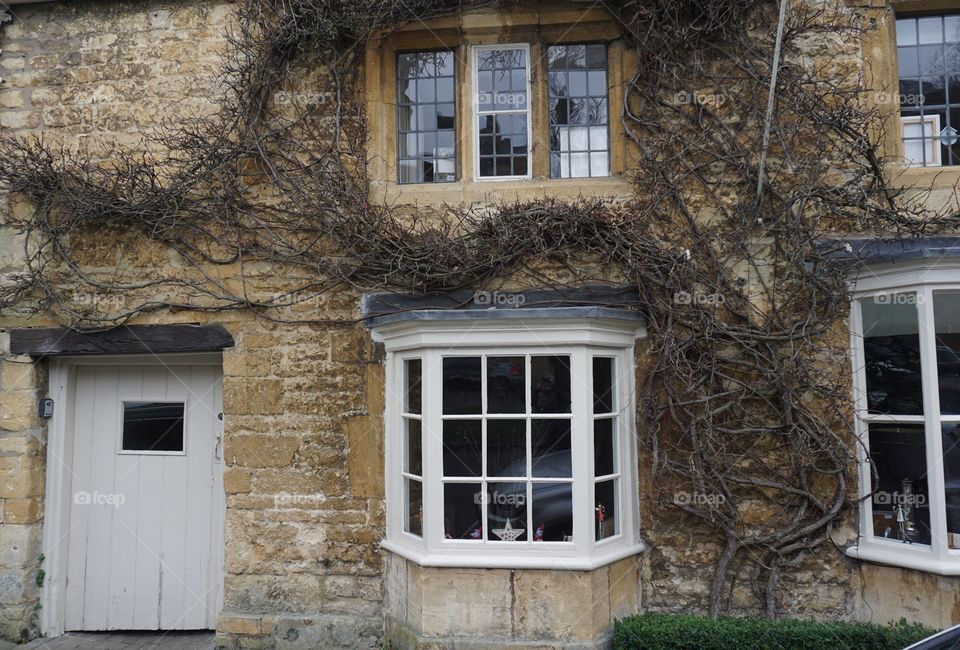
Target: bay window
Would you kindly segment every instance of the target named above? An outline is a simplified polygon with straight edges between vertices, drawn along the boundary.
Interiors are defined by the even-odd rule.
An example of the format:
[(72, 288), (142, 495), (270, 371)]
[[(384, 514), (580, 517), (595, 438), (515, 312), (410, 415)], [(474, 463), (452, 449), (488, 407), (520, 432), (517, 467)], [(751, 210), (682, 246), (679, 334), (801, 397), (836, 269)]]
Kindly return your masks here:
[(863, 498), (860, 542), (848, 552), (855, 557), (946, 574), (960, 574), (960, 287), (955, 271), (934, 267), (910, 270), (902, 268), (876, 274), (856, 284), (858, 292), (852, 314), (855, 397), (858, 430), (863, 447), (860, 459), (860, 487)]
[(611, 309), (605, 318), (571, 318), (569, 308), (561, 320), (501, 319), (488, 313), (476, 321), (426, 320), (406, 314), (403, 319), (374, 326), (374, 335), (387, 345), (386, 459), (388, 527), (384, 547), (426, 565), (526, 568), (592, 568), (639, 551), (632, 348), (638, 328), (636, 315)]

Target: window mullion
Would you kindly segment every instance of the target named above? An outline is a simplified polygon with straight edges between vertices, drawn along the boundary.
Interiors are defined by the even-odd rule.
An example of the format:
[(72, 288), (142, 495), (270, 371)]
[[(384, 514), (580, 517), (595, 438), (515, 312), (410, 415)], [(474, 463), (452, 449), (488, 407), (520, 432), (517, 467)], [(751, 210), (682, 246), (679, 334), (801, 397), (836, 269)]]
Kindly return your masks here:
[(423, 356), (422, 389), (422, 411), (424, 415), (422, 430), (425, 464), (423, 471), (424, 482), (423, 487), (424, 516), (423, 527), (424, 538), (428, 549), (434, 551), (439, 550), (439, 545), (443, 537), (443, 495), (442, 472), (442, 452), (443, 446), (441, 409), (442, 411), (442, 357), (437, 350), (425, 350)]
[[(863, 328), (860, 298), (851, 302), (851, 329), (850, 344), (853, 373), (854, 431), (860, 442), (856, 446), (859, 487), (861, 496), (869, 494), (872, 488), (871, 481), (871, 466), (869, 458), (869, 437), (868, 424), (859, 416), (867, 412), (865, 357), (863, 341)], [(875, 536), (872, 523), (873, 511), (871, 500), (864, 500), (860, 509), (860, 534), (871, 539)]]
[(574, 541), (579, 554), (589, 554), (595, 546), (593, 509), (594, 487), (592, 466), (593, 462), (592, 401), (592, 365), (590, 361), (590, 350), (584, 347), (574, 351), (571, 356), (571, 413), (573, 497), (574, 515)]
[(928, 490), (930, 501), (931, 545), (934, 555), (943, 558), (947, 557), (947, 545), (943, 463), (941, 438), (940, 409), (938, 387), (935, 325), (933, 315), (932, 290), (928, 287), (919, 287), (917, 291), (918, 327), (920, 332), (922, 389), (925, 418), (925, 428)]

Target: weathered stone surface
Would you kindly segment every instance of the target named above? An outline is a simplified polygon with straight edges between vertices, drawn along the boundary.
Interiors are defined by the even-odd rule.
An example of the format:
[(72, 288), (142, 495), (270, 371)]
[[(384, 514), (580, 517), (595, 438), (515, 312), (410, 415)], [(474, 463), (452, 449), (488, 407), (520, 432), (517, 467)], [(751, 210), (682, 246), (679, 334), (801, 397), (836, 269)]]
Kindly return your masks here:
[(226, 377), (224, 381), (224, 414), (255, 414), (260, 415), (275, 414), (283, 412), (282, 402), (284, 394), (283, 381), (278, 379), (237, 379)]
[(43, 502), (41, 497), (32, 497), (31, 498), (7, 499), (4, 502), (2, 522), (9, 524), (27, 524), (39, 521), (42, 515), (43, 507)]
[(0, 430), (13, 431), (19, 431), (40, 425), (37, 415), (37, 401), (36, 393), (32, 390), (17, 390), (10, 392), (0, 392)]
[[(16, 524), (4, 523), (0, 528), (0, 567), (5, 567), (22, 570), (37, 566), (39, 560), (40, 540), (41, 536), (39, 526), (31, 524)], [(3, 570), (0, 575), (7, 574)]]
[(301, 439), (297, 436), (281, 435), (268, 435), (239, 435), (229, 436), (226, 441), (224, 457), (229, 464), (250, 467), (279, 467), (291, 465), (301, 443)]

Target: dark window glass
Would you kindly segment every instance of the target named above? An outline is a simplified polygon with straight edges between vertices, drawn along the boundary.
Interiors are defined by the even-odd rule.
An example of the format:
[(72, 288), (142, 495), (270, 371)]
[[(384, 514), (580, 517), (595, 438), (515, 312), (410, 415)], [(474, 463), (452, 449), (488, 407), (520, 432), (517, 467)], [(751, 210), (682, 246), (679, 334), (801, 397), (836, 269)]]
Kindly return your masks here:
[(443, 487), (444, 509), (444, 522), (445, 538), (450, 539), (483, 539), (482, 522), (482, 509), (483, 493), (481, 483), (445, 483)]
[(507, 413), (524, 413), (526, 409), (525, 370), (525, 357), (487, 357), (487, 388), (488, 412), (496, 414)]
[(488, 539), (492, 541), (524, 541), (528, 540), (527, 521), (527, 482), (500, 483), (487, 483), (488, 515), (488, 528), (490, 532)]
[(913, 293), (882, 294), (861, 301), (867, 405), (869, 412), (902, 415), (923, 415), (922, 387), (916, 297)]
[(595, 486), (595, 508), (594, 512), (595, 530), (595, 539), (599, 541), (615, 535), (619, 532), (618, 528), (617, 479), (597, 482)]
[(937, 371), (939, 390), (940, 412), (944, 414), (960, 414), (960, 292), (935, 291), (933, 297), (937, 359)]
[(443, 413), (448, 415), (465, 414), (481, 414), (482, 403), (481, 396), (481, 357), (444, 357), (443, 362)]
[(480, 476), (482, 468), (482, 429), (480, 420), (446, 420), (443, 426), (443, 474), (448, 477), (469, 476)]
[(532, 537), (533, 541), (571, 541), (573, 529), (572, 504), (572, 486), (568, 483), (534, 483), (532, 489), (533, 498), (532, 509), (532, 518), (534, 530)]
[(614, 363), (612, 358), (606, 357), (593, 357), (593, 413), (609, 413), (613, 411), (614, 407), (614, 380), (613, 375)]
[(422, 444), (421, 421), (412, 419), (405, 419), (405, 423), (407, 428), (407, 450), (405, 468), (406, 472), (417, 475), (422, 475)]
[(405, 361), (406, 376), (405, 379), (405, 398), (404, 403), (405, 411), (409, 413), (420, 414), (422, 407), (422, 391), (421, 387), (422, 377), (422, 363), (420, 359), (413, 359)]
[(570, 399), (570, 359), (566, 356), (533, 356), (531, 360), (532, 376), (531, 389), (533, 413), (570, 413), (571, 404)]
[(948, 534), (948, 544), (950, 548), (960, 549), (960, 423), (943, 423), (942, 428), (942, 441), (947, 528)]
[(532, 476), (546, 478), (568, 478), (572, 477), (571, 440), (571, 422), (567, 419), (556, 419), (538, 420), (532, 420), (531, 434)]
[(901, 109), (905, 159), (911, 164), (925, 166), (953, 165), (960, 164), (960, 150), (957, 146), (960, 123), (953, 109), (960, 108), (960, 95), (958, 91), (957, 76), (960, 72), (960, 16), (955, 15), (899, 18), (896, 23), (899, 75), (900, 80), (898, 102)]
[(548, 98), (550, 126), (551, 177), (556, 178), (609, 176), (608, 117), (608, 87), (606, 46), (602, 44), (552, 45), (547, 52), (548, 74)]
[(528, 112), (526, 51), (518, 47), (476, 51), (477, 81), (476, 97), (478, 109), (479, 153), (479, 177), (512, 176), (525, 176), (528, 170), (527, 129)]
[(404, 519), (404, 530), (415, 535), (422, 537), (422, 483), (417, 480), (405, 478), (406, 490), (406, 515)]
[(870, 456), (877, 473), (873, 487), (872, 505), (874, 536), (912, 543), (930, 544), (930, 520), (924, 424), (870, 423), (869, 428), (869, 444)]
[(143, 451), (180, 452), (184, 451), (184, 417), (185, 407), (184, 403), (156, 402), (123, 402), (123, 411), (122, 450), (127, 451)]
[(487, 459), (489, 476), (510, 477), (526, 477), (527, 473), (526, 456), (526, 420), (487, 420)]
[(452, 51), (425, 51), (399, 54), (397, 58), (398, 150), (399, 183), (450, 182), (456, 180), (454, 55)]
[(603, 418), (594, 420), (594, 468), (595, 476), (603, 476), (612, 474), (616, 471), (615, 458), (614, 429), (614, 420), (610, 418)]

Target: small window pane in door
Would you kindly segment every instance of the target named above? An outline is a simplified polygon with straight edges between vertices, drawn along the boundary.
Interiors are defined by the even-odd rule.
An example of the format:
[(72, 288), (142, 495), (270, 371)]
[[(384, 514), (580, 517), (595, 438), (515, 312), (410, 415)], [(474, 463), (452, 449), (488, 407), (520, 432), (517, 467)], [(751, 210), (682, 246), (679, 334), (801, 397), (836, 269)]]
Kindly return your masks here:
[(184, 451), (184, 417), (185, 405), (181, 402), (146, 402), (124, 401), (123, 408), (122, 450), (127, 451), (180, 452)]

